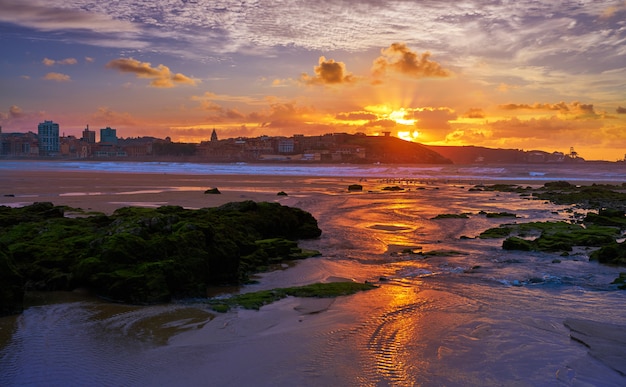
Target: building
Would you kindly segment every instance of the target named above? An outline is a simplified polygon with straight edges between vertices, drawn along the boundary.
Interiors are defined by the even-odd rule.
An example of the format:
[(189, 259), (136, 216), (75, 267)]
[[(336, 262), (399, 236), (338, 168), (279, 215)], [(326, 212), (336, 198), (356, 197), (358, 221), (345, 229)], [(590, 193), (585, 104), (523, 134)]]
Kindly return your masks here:
[(60, 145), (59, 140), (59, 124), (52, 121), (46, 121), (38, 125), (38, 131), (39, 151), (41, 155), (49, 155), (54, 154), (59, 152)]
[(216, 142), (218, 141), (218, 137), (215, 129), (213, 129), (210, 140), (212, 142)]
[(293, 153), (295, 148), (295, 142), (292, 138), (289, 138), (285, 139), (280, 139), (278, 142), (278, 153)]
[(117, 142), (116, 129), (113, 129), (109, 127), (104, 128), (100, 129), (100, 143), (117, 144)]
[(39, 152), (37, 135), (31, 131), (27, 133), (4, 133), (0, 135), (0, 156), (21, 157), (28, 157), (37, 156)]
[(87, 125), (82, 134), (82, 140), (87, 143), (90, 144), (95, 144), (96, 142), (96, 132), (94, 131), (89, 130), (89, 126)]

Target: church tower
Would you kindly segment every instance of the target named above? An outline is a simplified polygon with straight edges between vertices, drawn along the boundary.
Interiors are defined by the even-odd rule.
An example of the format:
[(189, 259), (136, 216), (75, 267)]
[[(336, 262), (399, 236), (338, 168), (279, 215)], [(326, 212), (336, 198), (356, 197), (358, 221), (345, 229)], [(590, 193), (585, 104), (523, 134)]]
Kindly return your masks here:
[(215, 129), (213, 129), (210, 140), (212, 142), (217, 142), (218, 140), (217, 134)]

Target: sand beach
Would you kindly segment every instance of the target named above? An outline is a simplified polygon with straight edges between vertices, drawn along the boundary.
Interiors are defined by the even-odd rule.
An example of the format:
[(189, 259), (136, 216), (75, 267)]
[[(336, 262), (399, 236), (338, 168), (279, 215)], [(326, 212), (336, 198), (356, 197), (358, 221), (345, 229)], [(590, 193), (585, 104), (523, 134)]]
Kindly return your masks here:
[[(620, 273), (620, 268), (588, 262), (583, 252), (566, 257), (543, 253), (503, 252), (500, 240), (482, 240), (475, 238), (481, 231), (510, 220), (489, 219), (478, 212), (515, 212), (516, 222), (569, 220), (571, 207), (524, 199), (515, 193), (468, 192), (468, 181), (350, 176), (239, 174), (159, 173), (24, 169), (0, 170), (0, 205), (19, 206), (41, 201), (110, 214), (118, 207), (176, 205), (188, 208), (210, 207), (241, 200), (274, 201), (311, 212), (324, 232), (319, 239), (300, 242), (303, 247), (322, 251), (321, 257), (307, 259), (257, 276), (257, 283), (223, 291), (244, 292), (341, 280), (371, 281), (380, 288), (351, 296), (321, 300), (290, 297), (255, 310), (237, 310), (222, 314), (212, 313), (203, 303), (178, 302), (166, 305), (144, 306), (112, 304), (80, 294), (62, 295), (31, 295), (32, 305), (22, 315), (0, 318), (0, 384), (197, 385), (308, 385), (608, 385), (623, 385), (623, 323), (626, 319), (626, 297), (609, 284)], [(469, 214), (467, 219), (434, 219), (438, 214)], [(347, 192), (348, 184), (364, 184), (363, 192)], [(391, 193), (380, 188), (399, 185), (406, 189)], [(525, 184), (542, 185), (540, 180), (517, 178)], [(221, 195), (204, 194), (209, 188), (218, 188)], [(436, 252), (431, 257), (406, 252)], [(469, 176), (467, 180), (479, 181), (481, 176)]]

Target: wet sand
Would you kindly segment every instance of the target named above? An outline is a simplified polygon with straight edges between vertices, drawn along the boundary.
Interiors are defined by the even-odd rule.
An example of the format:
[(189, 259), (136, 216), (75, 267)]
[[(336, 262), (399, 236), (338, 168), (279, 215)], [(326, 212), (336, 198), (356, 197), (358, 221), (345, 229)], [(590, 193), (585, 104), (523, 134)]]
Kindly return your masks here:
[[(117, 208), (128, 206), (156, 207), (164, 205), (176, 205), (192, 209), (218, 206), (229, 202), (249, 200), (260, 201), (288, 201), (290, 195), (308, 195), (317, 192), (345, 190), (350, 183), (338, 178), (318, 178), (279, 176), (161, 174), (141, 173), (101, 173), (68, 171), (64, 172), (22, 171), (3, 171), (0, 175), (0, 205), (13, 206), (22, 206), (38, 202), (51, 202), (56, 205), (62, 205), (85, 210), (110, 214)], [(221, 194), (205, 194), (206, 189), (217, 188)], [(281, 191), (286, 192), (289, 196), (276, 195)]]

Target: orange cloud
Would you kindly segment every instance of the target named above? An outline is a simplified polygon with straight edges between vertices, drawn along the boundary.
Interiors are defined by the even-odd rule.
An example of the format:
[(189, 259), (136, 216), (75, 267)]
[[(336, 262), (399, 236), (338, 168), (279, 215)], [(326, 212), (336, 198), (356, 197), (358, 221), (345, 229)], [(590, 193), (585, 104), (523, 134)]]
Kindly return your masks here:
[(161, 64), (153, 68), (149, 62), (143, 62), (130, 58), (120, 58), (111, 61), (104, 67), (118, 70), (119, 72), (136, 74), (135, 75), (139, 78), (153, 79), (149, 84), (154, 87), (165, 88), (169, 88), (174, 87), (178, 84), (197, 85), (199, 81), (186, 76), (180, 73), (172, 74), (168, 66)]
[(389, 119), (379, 119), (381, 120), (372, 121), (365, 124), (364, 127), (369, 127), (369, 128), (373, 127), (388, 128), (392, 128), (396, 126), (397, 122), (393, 120)]
[(340, 113), (335, 116), (336, 119), (344, 121), (360, 121), (365, 120), (372, 121), (378, 119), (378, 116), (375, 114), (367, 112), (352, 112), (348, 113)]
[(372, 71), (375, 76), (383, 76), (388, 70), (418, 78), (439, 77), (447, 77), (451, 76), (451, 72), (445, 69), (437, 62), (430, 60), (431, 52), (425, 52), (420, 55), (416, 52), (412, 51), (403, 43), (393, 43), (387, 48), (381, 50), (381, 56), (374, 60), (373, 64)]
[(561, 102), (555, 104), (547, 103), (521, 104), (507, 104), (499, 105), (500, 108), (504, 110), (534, 110), (553, 111), (557, 111), (562, 114), (571, 114), (579, 116), (587, 116), (598, 117), (598, 115), (594, 109), (593, 104), (584, 104), (577, 101), (574, 101), (569, 104)]
[(60, 82), (64, 82), (69, 81), (71, 80), (70, 76), (65, 74), (53, 72), (51, 72), (46, 74), (43, 78), (46, 80), (50, 80)]
[(485, 114), (482, 109), (478, 108), (470, 108), (463, 116), (463, 117), (468, 118), (485, 118)]
[(55, 60), (47, 58), (45, 58), (41, 61), (44, 65), (49, 67), (55, 65), (55, 64), (64, 65), (73, 65), (77, 63), (77, 60), (74, 58), (68, 58), (61, 60)]
[[(596, 125), (589, 122), (571, 120), (567, 120), (552, 116), (553, 117), (536, 118), (532, 118), (528, 120), (521, 120), (516, 117), (510, 119), (498, 121), (488, 124), (493, 130), (496, 137), (503, 139), (510, 138), (516, 138), (520, 140), (527, 139), (525, 140), (549, 139), (563, 141), (563, 139), (567, 139), (592, 143), (596, 142), (598, 135), (594, 130), (599, 130), (602, 126), (601, 121), (595, 121)], [(561, 146), (566, 146), (566, 143)]]
[(9, 117), (12, 118), (21, 118), (25, 116), (25, 114), (21, 108), (15, 105), (12, 105), (9, 110)]
[(121, 113), (112, 110), (108, 107), (99, 107), (95, 113), (93, 114), (91, 118), (99, 122), (102, 122), (102, 125), (112, 126), (113, 125), (135, 126), (138, 122), (132, 117), (130, 113), (126, 112)]
[(609, 19), (616, 15), (617, 13), (622, 11), (626, 11), (626, 1), (622, 1), (622, 2), (615, 5), (610, 6), (604, 9), (604, 10), (600, 16), (601, 19)]
[(347, 72), (344, 62), (336, 62), (332, 59), (327, 60), (323, 55), (319, 59), (319, 65), (314, 67), (315, 76), (310, 76), (304, 72), (299, 79), (307, 85), (327, 85), (340, 84), (353, 83), (357, 80), (353, 75)]
[(450, 129), (450, 125), (449, 121), (456, 120), (458, 116), (453, 111), (447, 108), (430, 108), (426, 109), (420, 110), (414, 112), (414, 118), (417, 119), (416, 126), (421, 129), (428, 129), (435, 130)]

